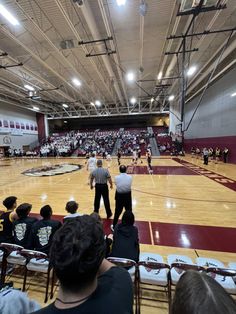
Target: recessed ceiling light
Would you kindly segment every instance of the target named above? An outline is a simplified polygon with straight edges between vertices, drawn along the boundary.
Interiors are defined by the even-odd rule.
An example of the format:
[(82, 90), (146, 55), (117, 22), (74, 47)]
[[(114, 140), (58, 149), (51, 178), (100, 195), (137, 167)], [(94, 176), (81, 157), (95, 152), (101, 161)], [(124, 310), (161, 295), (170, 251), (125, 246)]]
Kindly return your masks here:
[(135, 77), (134, 73), (132, 72), (128, 72), (126, 78), (127, 76), (127, 80), (130, 81), (134, 81)]
[(133, 104), (135, 104), (137, 100), (135, 99), (137, 98), (133, 97), (130, 99), (130, 103)]
[(98, 100), (95, 101), (96, 106), (99, 106), (97, 107), (101, 106), (101, 102)]
[(73, 78), (72, 81), (75, 86), (81, 86), (81, 81), (76, 78)]
[(33, 109), (38, 111), (39, 109), (39, 107), (33, 106)]
[(159, 80), (162, 78), (163, 73), (161, 72), (160, 71), (157, 77), (158, 81)]
[(19, 24), (19, 23), (17, 19), (1, 4), (0, 5), (0, 14), (9, 22), (14, 26), (20, 25)]
[(34, 87), (31, 86), (27, 84), (26, 85), (25, 83), (24, 88), (30, 91), (34, 91), (35, 90)]
[(169, 96), (168, 100), (171, 101), (173, 101), (175, 97), (176, 96), (172, 95), (170, 96)]
[(191, 76), (192, 75), (196, 72), (197, 68), (196, 66), (192, 66), (188, 69), (187, 74), (187, 76)]
[(69, 122), (65, 120), (64, 123), (68, 123)]
[(121, 6), (126, 4), (126, 0), (116, 0), (118, 6)]
[(232, 94), (231, 93), (231, 97), (235, 97), (236, 96), (236, 92)]
[(63, 104), (61, 105), (65, 108), (66, 108), (70, 107), (66, 104)]

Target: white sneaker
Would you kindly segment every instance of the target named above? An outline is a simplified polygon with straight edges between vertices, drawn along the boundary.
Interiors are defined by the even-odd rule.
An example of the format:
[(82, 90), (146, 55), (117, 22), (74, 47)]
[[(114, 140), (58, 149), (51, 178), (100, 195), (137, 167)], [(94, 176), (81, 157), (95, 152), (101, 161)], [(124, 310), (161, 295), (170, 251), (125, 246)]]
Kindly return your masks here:
[(112, 223), (110, 227), (110, 228), (113, 233), (114, 231), (114, 227)]

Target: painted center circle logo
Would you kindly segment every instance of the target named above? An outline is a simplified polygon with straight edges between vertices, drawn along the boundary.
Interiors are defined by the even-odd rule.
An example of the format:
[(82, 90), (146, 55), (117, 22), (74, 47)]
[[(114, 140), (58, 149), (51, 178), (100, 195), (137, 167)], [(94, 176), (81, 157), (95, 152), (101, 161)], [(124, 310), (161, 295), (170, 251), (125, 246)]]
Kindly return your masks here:
[(59, 175), (67, 173), (69, 173), (80, 170), (82, 167), (81, 165), (75, 164), (58, 164), (56, 165), (44, 166), (36, 168), (29, 169), (21, 173), (28, 176), (33, 176), (37, 177), (44, 176), (50, 176)]

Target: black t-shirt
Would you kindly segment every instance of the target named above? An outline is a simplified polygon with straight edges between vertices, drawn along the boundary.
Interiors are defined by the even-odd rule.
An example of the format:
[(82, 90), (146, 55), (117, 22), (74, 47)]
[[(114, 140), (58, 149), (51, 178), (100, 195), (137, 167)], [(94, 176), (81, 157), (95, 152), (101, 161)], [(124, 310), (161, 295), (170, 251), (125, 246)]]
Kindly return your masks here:
[(21, 218), (17, 220), (13, 223), (14, 243), (18, 245), (20, 245), (27, 249), (31, 249), (32, 247), (32, 243), (31, 245), (32, 240), (31, 235), (31, 230), (32, 226), (37, 220), (37, 218), (33, 217), (27, 217), (25, 218)]
[(35, 314), (97, 314), (133, 314), (133, 291), (131, 278), (128, 272), (124, 269), (117, 267), (112, 267), (98, 278), (98, 286), (94, 293), (90, 297), (89, 299), (80, 305), (73, 308), (67, 309), (59, 309), (55, 307), (54, 303), (34, 313)]
[(33, 225), (32, 230), (32, 246), (35, 250), (43, 252), (47, 254), (49, 253), (49, 251), (54, 233), (62, 226), (61, 222), (56, 220), (47, 220), (43, 219), (43, 220), (38, 221)]
[(2, 242), (13, 243), (14, 238), (13, 237), (13, 223), (10, 216), (13, 211), (9, 210), (10, 211), (2, 212), (0, 214), (0, 243)]

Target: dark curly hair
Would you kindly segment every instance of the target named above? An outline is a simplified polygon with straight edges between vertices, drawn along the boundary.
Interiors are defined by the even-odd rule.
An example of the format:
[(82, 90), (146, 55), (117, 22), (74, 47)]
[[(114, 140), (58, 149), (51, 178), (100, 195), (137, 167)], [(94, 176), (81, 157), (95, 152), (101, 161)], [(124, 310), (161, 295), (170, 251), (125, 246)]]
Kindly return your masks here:
[(9, 209), (13, 209), (12, 208), (16, 202), (17, 198), (18, 197), (12, 196), (7, 197), (3, 202), (3, 204), (9, 211)]
[(50, 252), (50, 261), (54, 269), (63, 289), (67, 291), (76, 292), (81, 290), (88, 286), (95, 278), (105, 254), (105, 250), (104, 235), (102, 226), (97, 219), (88, 215), (84, 215), (70, 220), (65, 224), (55, 233)]

